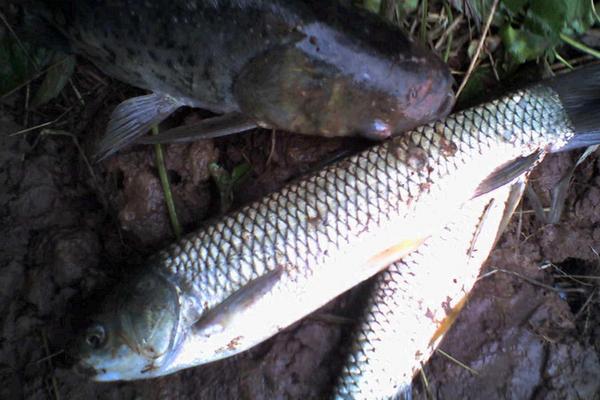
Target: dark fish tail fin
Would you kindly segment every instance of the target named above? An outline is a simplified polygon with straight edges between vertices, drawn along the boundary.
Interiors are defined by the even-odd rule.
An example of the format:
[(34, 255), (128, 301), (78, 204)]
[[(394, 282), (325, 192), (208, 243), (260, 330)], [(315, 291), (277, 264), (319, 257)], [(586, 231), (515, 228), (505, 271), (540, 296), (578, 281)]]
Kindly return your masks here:
[(584, 67), (572, 72), (557, 76), (546, 83), (557, 92), (566, 111), (575, 129), (575, 135), (562, 147), (555, 150), (558, 151), (563, 151), (600, 144), (600, 63)]
[(137, 143), (151, 144), (162, 143), (186, 143), (206, 139), (221, 137), (250, 130), (256, 128), (257, 124), (251, 119), (239, 113), (234, 112), (204, 119), (197, 123), (189, 125), (185, 125), (162, 132), (157, 135), (141, 137), (137, 141)]

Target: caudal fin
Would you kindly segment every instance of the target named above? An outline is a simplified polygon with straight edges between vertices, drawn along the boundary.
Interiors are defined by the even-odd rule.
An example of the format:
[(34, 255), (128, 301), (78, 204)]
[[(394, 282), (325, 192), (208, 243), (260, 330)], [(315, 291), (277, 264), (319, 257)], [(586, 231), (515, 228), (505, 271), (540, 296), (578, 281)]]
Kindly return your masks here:
[(556, 150), (563, 151), (594, 145), (600, 143), (600, 64), (593, 65), (584, 67), (571, 72), (559, 75), (547, 82), (548, 85), (557, 92), (566, 111), (569, 118), (573, 124), (575, 129), (575, 135), (566, 145)]
[(250, 130), (256, 128), (257, 124), (251, 119), (239, 113), (230, 113), (219, 116), (207, 118), (197, 123), (190, 125), (185, 125), (151, 136), (145, 136), (138, 139), (137, 143), (151, 144), (162, 143), (186, 143), (199, 140), (221, 137)]

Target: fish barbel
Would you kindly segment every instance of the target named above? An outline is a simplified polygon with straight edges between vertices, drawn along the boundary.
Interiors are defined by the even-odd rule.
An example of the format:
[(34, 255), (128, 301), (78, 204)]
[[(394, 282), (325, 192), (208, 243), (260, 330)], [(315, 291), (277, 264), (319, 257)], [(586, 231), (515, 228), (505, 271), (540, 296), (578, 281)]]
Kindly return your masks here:
[(444, 227), (465, 202), (511, 182), (528, 170), (548, 152), (571, 149), (600, 142), (600, 113), (596, 112), (600, 97), (600, 66), (593, 66), (517, 91), (491, 102), (453, 114), (446, 119), (426, 125), (340, 161), (213, 222), (173, 244), (150, 259), (142, 273), (115, 289), (77, 346), (80, 361), (78, 368), (98, 380), (127, 380), (156, 377), (237, 354), (265, 340), (418, 247), (424, 240)]
[(152, 94), (125, 100), (112, 114), (105, 137), (98, 146), (99, 157), (105, 157), (134, 140), (182, 106), (200, 107), (227, 116), (203, 122), (185, 135), (168, 135), (170, 140), (184, 140), (187, 134), (197, 138), (203, 132), (214, 136), (261, 126), (293, 132), (325, 136), (359, 135), (384, 138), (446, 115), (453, 104), (452, 79), (447, 66), (433, 53), (406, 36), (400, 28), (375, 15), (335, 0), (173, 0), (163, 1), (125, 0), (102, 1), (94, 0), (67, 0), (30, 8), (38, 12), (65, 40), (65, 47), (91, 61), (107, 74), (137, 87), (149, 90)]
[(389, 267), (377, 276), (360, 323), (353, 335), (346, 361), (334, 392), (334, 399), (370, 400), (383, 399), (410, 398), (413, 377), (427, 361), (460, 310), (477, 278), (481, 266), (486, 259), (505, 220), (509, 218), (521, 197), (524, 181), (503, 187), (487, 195), (473, 200), (465, 205), (457, 217), (437, 235), (433, 236), (414, 252)]

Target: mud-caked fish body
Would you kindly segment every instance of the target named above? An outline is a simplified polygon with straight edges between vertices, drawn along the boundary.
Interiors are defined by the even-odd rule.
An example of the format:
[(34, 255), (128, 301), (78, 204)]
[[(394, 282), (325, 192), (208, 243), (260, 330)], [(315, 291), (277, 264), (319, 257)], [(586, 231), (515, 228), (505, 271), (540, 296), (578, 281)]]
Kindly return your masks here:
[[(329, 166), (225, 217), (184, 238), (152, 258), (145, 271), (128, 285), (129, 289), (115, 291), (116, 304), (108, 305), (84, 337), (80, 349), (81, 367), (98, 380), (137, 379), (162, 375), (236, 354), (256, 345), (416, 248), (428, 237), (443, 228), (465, 202), (514, 180), (528, 170), (547, 152), (578, 147), (598, 142), (599, 113), (590, 111), (597, 103), (599, 95), (600, 67), (592, 67), (516, 92), (489, 103), (457, 113), (444, 120), (426, 125)], [(159, 298), (155, 287), (161, 288)]]
[[(373, 288), (361, 320), (354, 334), (333, 398), (341, 400), (365, 400), (410, 398), (411, 383), (415, 374), (427, 360), (460, 310), (478, 275), (482, 264), (488, 256), (502, 223), (518, 203), (524, 184), (520, 182), (515, 186), (505, 186), (487, 195), (473, 200), (464, 206), (453, 221), (437, 235), (430, 238), (417, 250), (390, 266), (376, 277)], [(508, 196), (511, 188), (516, 195)]]
[(52, 21), (68, 40), (73, 51), (86, 57), (109, 75), (155, 93), (123, 103), (114, 113), (101, 152), (108, 153), (146, 130), (150, 124), (159, 122), (180, 106), (202, 107), (219, 113), (241, 113), (262, 126), (301, 133), (327, 136), (358, 135), (381, 138), (403, 131), (447, 114), (453, 103), (450, 74), (447, 66), (435, 55), (407, 37), (399, 28), (372, 14), (333, 0), (194, 0), (146, 1), (140, 0), (102, 1), (65, 1), (51, 9)]

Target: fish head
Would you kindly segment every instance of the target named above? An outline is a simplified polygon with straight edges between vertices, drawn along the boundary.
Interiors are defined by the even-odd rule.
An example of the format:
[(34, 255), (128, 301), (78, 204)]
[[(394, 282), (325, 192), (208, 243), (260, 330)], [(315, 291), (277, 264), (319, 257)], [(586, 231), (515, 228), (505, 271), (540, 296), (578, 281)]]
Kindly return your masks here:
[(161, 371), (167, 364), (176, 339), (179, 320), (179, 302), (176, 288), (166, 278), (154, 273), (147, 273), (120, 286), (108, 298), (99, 314), (93, 317), (92, 321), (77, 340), (75, 346), (75, 357), (79, 360), (76, 370), (96, 381), (108, 381), (142, 379), (161, 375)]
[[(453, 80), (448, 65), (417, 43), (409, 42), (396, 52), (390, 50), (375, 52), (363, 51), (353, 43), (339, 43), (337, 31), (313, 23), (313, 31), (306, 27), (306, 39), (293, 45), (279, 47), (255, 58), (245, 65), (234, 84), (234, 93), (242, 112), (256, 121), (262, 126), (300, 133), (323, 136), (362, 136), (372, 139), (381, 140), (447, 115), (454, 104)], [(323, 42), (332, 44), (316, 50), (311, 38), (320, 37)], [(346, 62), (333, 62), (342, 57)]]

